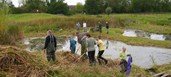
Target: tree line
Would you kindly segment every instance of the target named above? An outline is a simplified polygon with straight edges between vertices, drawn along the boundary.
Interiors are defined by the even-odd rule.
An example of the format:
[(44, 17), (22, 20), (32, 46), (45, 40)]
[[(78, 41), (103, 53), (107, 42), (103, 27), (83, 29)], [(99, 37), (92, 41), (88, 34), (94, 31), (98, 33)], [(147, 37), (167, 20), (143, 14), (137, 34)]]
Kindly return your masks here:
[(54, 14), (65, 14), (65, 15), (69, 14), (84, 13), (89, 14), (93, 14), (116, 13), (146, 13), (171, 12), (171, 0), (85, 0), (85, 4), (78, 3), (75, 7), (71, 8), (71, 6), (68, 6), (67, 3), (64, 3), (64, 0), (21, 0), (20, 5), (19, 7), (13, 7), (15, 6), (11, 3), (13, 2), (8, 2), (8, 0), (1, 0), (0, 3), (1, 6), (4, 3), (6, 3), (9, 7), (11, 11), (11, 13), (29, 13), (42, 12)]
[(107, 7), (111, 7), (112, 9), (112, 13), (143, 13), (150, 12), (148, 13), (159, 12), (171, 12), (171, 0), (86, 0), (85, 5), (85, 7), (86, 13), (90, 14), (94, 14), (105, 13), (105, 10)]

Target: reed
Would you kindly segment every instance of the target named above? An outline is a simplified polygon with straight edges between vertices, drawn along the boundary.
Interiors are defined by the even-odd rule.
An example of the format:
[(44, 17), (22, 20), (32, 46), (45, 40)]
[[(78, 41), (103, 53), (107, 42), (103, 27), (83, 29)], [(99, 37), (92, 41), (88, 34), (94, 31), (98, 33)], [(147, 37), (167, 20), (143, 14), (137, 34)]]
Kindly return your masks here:
[(15, 44), (16, 41), (22, 38), (23, 34), (22, 29), (18, 26), (9, 26), (8, 21), (8, 15), (5, 8), (4, 9), (0, 9), (0, 44), (3, 45), (9, 44), (7, 45)]

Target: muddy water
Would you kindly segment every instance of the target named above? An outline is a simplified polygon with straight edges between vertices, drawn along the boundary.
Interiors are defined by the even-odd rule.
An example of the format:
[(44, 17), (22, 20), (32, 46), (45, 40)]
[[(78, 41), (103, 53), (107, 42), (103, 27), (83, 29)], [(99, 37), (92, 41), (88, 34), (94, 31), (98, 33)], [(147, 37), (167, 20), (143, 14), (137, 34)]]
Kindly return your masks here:
[(123, 36), (132, 37), (137, 37), (148, 38), (154, 40), (162, 40), (160, 41), (165, 40), (171, 40), (171, 35), (166, 35), (158, 34), (150, 33), (139, 30), (131, 30), (127, 29), (129, 30), (125, 30), (123, 34)]
[[(109, 48), (105, 50), (104, 55), (104, 57), (114, 59), (118, 59), (120, 51), (121, 51), (122, 47), (126, 47), (127, 49), (127, 53), (128, 53), (132, 54), (133, 60), (133, 64), (134, 64), (141, 67), (142, 68), (150, 68), (155, 65), (160, 65), (164, 64), (171, 63), (171, 49), (160, 48), (152, 47), (135, 46), (128, 45), (122, 42), (116, 41), (109, 41)], [(27, 47), (26, 50), (31, 51), (40, 51), (43, 47), (44, 43), (44, 39), (46, 38), (42, 37), (44, 38), (40, 37), (35, 37), (37, 38), (29, 38), (28, 40), (28, 38), (23, 41), (23, 45), (24, 43)], [(68, 38), (58, 38), (58, 51), (63, 51), (61, 50), (68, 51), (69, 51), (69, 46), (70, 44), (68, 40), (66, 39)], [(77, 44), (76, 52), (80, 55), (81, 48), (79, 44)], [(98, 50), (97, 45), (96, 48), (96, 55), (97, 57)], [(106, 40), (103, 41), (106, 42)]]

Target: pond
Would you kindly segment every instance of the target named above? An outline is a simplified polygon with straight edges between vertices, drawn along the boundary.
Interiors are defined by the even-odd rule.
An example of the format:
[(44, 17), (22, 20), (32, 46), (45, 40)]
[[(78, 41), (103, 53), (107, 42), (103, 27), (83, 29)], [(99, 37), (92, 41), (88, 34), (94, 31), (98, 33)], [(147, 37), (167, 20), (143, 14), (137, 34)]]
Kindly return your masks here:
[(132, 37), (137, 37), (148, 38), (154, 40), (162, 40), (160, 41), (167, 40), (171, 40), (171, 35), (166, 35), (158, 34), (150, 33), (139, 30), (133, 30), (127, 29), (129, 30), (125, 30), (123, 34), (123, 36)]
[[(35, 51), (39, 51), (43, 50), (44, 45), (45, 41), (45, 37), (33, 37), (31, 38), (26, 38), (23, 40), (22, 41), (22, 45), (23, 43), (26, 47), (25, 51), (26, 50), (30, 52)], [(57, 48), (59, 51), (59, 49), (63, 49), (63, 46), (66, 42), (66, 38), (68, 37), (63, 36), (61, 37), (56, 37), (58, 38), (56, 39), (60, 41), (57, 41)]]
[[(122, 47), (126, 47), (127, 48), (127, 52), (131, 54), (133, 58), (133, 64), (138, 66), (142, 68), (150, 68), (155, 65), (159, 65), (171, 63), (171, 49), (169, 49), (153, 47), (136, 46), (128, 45), (122, 42), (109, 40), (109, 48), (105, 50), (104, 55), (104, 57), (112, 59), (117, 59), (119, 58), (119, 54), (122, 48)], [(46, 38), (42, 37), (37, 37), (35, 38), (27, 38), (23, 40), (23, 44), (27, 45), (26, 46), (26, 50), (31, 51), (38, 51), (42, 50), (42, 49), (44, 45), (44, 39)], [(69, 48), (70, 43), (69, 42), (66, 37), (59, 37), (57, 38), (58, 42), (58, 50), (56, 51), (70, 51)], [(77, 44), (76, 52), (80, 55), (80, 53), (81, 49), (80, 44)], [(97, 57), (98, 50), (97, 45), (96, 48), (96, 55)], [(106, 40), (102, 40), (105, 42), (106, 42)]]

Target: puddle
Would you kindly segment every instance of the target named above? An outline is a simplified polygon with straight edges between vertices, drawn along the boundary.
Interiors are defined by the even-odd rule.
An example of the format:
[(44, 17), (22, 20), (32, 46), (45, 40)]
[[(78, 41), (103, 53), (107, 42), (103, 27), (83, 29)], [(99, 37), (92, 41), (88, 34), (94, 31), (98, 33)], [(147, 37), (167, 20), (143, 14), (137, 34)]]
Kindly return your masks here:
[[(109, 48), (105, 50), (104, 55), (104, 57), (112, 59), (117, 59), (119, 58), (119, 54), (122, 48), (122, 47), (126, 47), (127, 48), (127, 52), (131, 53), (133, 58), (133, 64), (134, 64), (141, 67), (142, 68), (150, 68), (155, 65), (159, 65), (171, 63), (171, 49), (160, 48), (154, 47), (150, 47), (136, 46), (128, 45), (122, 42), (116, 41), (109, 41)], [(24, 39), (23, 44), (27, 46), (26, 50), (31, 52), (32, 51), (41, 51), (44, 45), (44, 41), (45, 37), (37, 37), (33, 38), (28, 38)], [(57, 51), (62, 51), (62, 50), (66, 51), (70, 51), (69, 47), (70, 45), (70, 44), (66, 37), (57, 37), (58, 46)], [(77, 44), (76, 52), (80, 55), (81, 48), (79, 44)], [(96, 51), (96, 57), (98, 53), (97, 51)], [(96, 50), (97, 50), (98, 50), (97, 46), (96, 45)], [(106, 40), (103, 41), (106, 42)]]
[(157, 34), (150, 33), (139, 30), (125, 30), (123, 34), (123, 36), (132, 37), (137, 37), (148, 38), (154, 40), (162, 40), (160, 41), (167, 40), (171, 40), (171, 35), (167, 35)]

